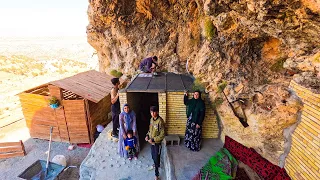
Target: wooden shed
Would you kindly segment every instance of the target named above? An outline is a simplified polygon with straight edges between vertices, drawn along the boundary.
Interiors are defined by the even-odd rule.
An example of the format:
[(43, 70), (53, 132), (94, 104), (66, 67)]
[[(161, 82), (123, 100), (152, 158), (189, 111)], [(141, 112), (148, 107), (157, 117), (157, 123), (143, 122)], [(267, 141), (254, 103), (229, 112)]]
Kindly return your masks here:
[[(53, 140), (55, 141), (75, 143), (93, 143), (96, 130), (96, 125), (109, 123), (108, 114), (111, 110), (110, 96), (110, 92), (113, 86), (111, 82), (112, 76), (92, 70), (66, 78), (51, 82), (20, 93), (19, 96), (24, 116), (32, 138), (49, 139), (50, 126), (53, 126)], [(60, 105), (56, 110), (49, 107), (48, 99), (53, 96), (60, 100)]]
[[(186, 114), (186, 107), (183, 102), (184, 92), (185, 90), (189, 90), (189, 99), (192, 95), (193, 80), (190, 76), (186, 75), (171, 73), (159, 73), (157, 77), (151, 74), (141, 73), (132, 80), (124, 90), (120, 91), (120, 99), (121, 107), (127, 102), (137, 114), (137, 122), (139, 133), (143, 138), (149, 126), (149, 121), (151, 117), (149, 110), (150, 105), (155, 105), (159, 107), (159, 115), (166, 121), (166, 132), (168, 135), (173, 134), (181, 136), (184, 136), (185, 132), (187, 119)], [(202, 93), (202, 98), (205, 102), (206, 106), (206, 113), (203, 125), (203, 138), (218, 138), (219, 130), (218, 125), (214, 111), (209, 104), (209, 100), (206, 94)]]

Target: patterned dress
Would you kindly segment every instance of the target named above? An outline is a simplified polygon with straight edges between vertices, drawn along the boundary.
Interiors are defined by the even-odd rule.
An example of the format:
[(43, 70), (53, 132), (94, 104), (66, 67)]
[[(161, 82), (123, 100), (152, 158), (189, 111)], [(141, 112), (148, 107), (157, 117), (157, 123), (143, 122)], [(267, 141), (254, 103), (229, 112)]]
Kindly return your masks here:
[[(189, 100), (187, 96), (185, 94), (184, 99), (184, 103), (187, 107), (187, 114), (188, 120), (187, 120), (185, 136), (185, 141), (184, 143), (186, 147), (193, 151), (199, 151), (201, 147), (202, 129), (202, 123), (204, 119), (205, 112), (205, 108), (203, 100), (201, 98), (201, 94), (199, 91), (199, 97), (200, 98), (196, 99), (193, 98)], [(201, 128), (196, 128), (197, 123), (200, 127)]]
[(185, 136), (185, 141), (184, 143), (186, 147), (193, 151), (199, 151), (201, 147), (202, 130), (202, 126), (199, 127), (201, 128), (196, 128), (196, 123), (191, 121), (192, 117), (192, 114), (188, 117), (187, 124)]

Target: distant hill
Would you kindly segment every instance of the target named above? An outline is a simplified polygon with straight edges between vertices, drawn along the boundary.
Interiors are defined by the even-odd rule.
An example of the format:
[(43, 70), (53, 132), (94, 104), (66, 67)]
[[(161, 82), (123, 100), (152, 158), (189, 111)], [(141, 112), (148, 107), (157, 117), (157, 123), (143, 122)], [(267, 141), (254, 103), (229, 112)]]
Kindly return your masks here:
[(0, 101), (2, 102), (0, 105), (0, 127), (15, 121), (23, 117), (20, 108), (19, 100), (16, 94), (23, 91), (42, 84), (55, 80), (74, 75), (75, 74), (92, 69), (98, 70), (98, 59), (94, 53), (94, 49), (88, 44), (85, 37), (52, 37), (30, 38), (0, 38)]

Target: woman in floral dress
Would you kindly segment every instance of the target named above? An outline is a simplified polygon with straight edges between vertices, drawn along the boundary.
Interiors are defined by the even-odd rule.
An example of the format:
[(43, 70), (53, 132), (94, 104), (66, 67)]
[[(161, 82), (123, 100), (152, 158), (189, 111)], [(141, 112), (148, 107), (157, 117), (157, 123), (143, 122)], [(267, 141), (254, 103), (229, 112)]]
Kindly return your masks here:
[(202, 123), (204, 119), (205, 115), (205, 106), (204, 102), (201, 98), (201, 92), (199, 91), (195, 91), (192, 99), (188, 99), (188, 96), (186, 92), (184, 95), (184, 103), (187, 107), (187, 119), (188, 117), (186, 128), (185, 138), (185, 142), (184, 143), (186, 147), (193, 151), (200, 151), (202, 132)]

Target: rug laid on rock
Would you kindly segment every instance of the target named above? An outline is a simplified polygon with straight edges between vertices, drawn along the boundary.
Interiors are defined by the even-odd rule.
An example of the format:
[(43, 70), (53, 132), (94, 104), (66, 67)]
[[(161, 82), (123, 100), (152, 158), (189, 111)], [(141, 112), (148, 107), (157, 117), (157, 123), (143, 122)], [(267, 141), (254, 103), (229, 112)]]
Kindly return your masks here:
[(249, 148), (243, 145), (238, 142), (227, 136), (225, 136), (225, 141), (224, 148), (226, 148), (236, 159), (241, 161), (245, 164), (247, 165), (253, 170), (262, 178), (265, 180), (274, 180), (276, 179), (289, 180), (291, 179), (286, 172), (285, 169), (273, 164), (266, 159), (261, 156), (261, 155), (252, 148)]
[(212, 156), (206, 164), (200, 170), (192, 180), (225, 180), (234, 179), (236, 174), (238, 162), (237, 161), (226, 148), (222, 148), (213, 156)]
[(241, 168), (238, 168), (237, 171), (236, 175), (235, 180), (249, 180), (250, 179), (246, 173), (245, 169)]

